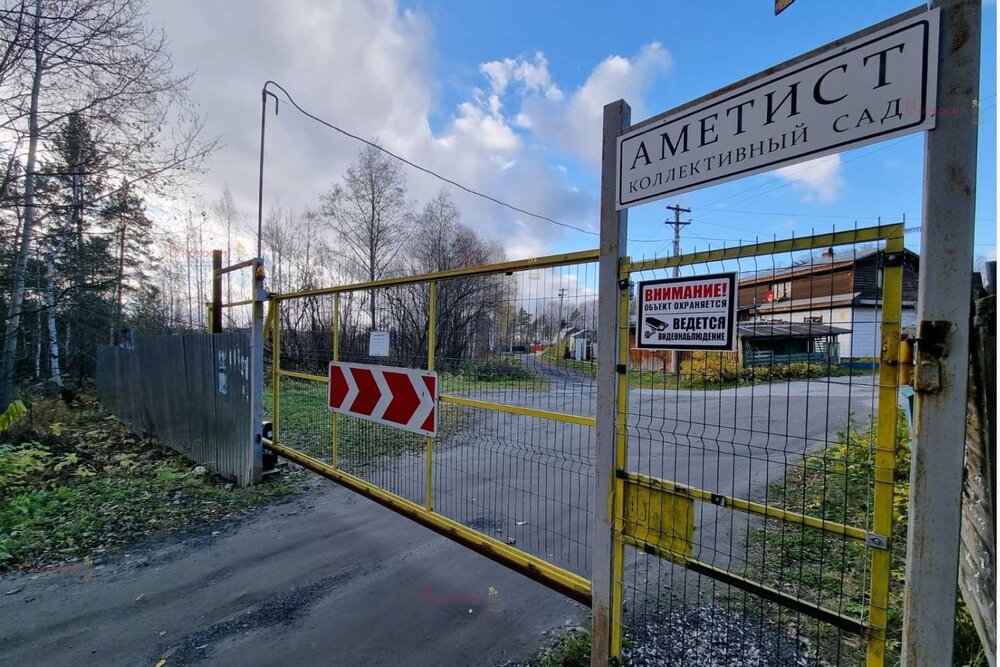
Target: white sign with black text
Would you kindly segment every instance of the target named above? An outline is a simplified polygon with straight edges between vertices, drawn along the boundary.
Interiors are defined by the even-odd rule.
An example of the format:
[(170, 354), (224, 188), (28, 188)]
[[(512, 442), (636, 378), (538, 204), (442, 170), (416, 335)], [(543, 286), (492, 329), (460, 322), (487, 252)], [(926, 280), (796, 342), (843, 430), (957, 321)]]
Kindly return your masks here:
[(617, 157), (617, 209), (622, 210), (635, 205), (903, 135), (933, 129), (937, 114), (969, 110), (936, 110), (939, 9), (907, 15), (878, 30), (824, 47), (815, 55), (768, 70), (720, 92), (646, 122), (619, 138)]
[(735, 351), (735, 309), (737, 301), (737, 273), (725, 273), (712, 275), (643, 281), (638, 283), (638, 313), (635, 347), (643, 349), (688, 350), (712, 350)]
[(374, 357), (385, 357), (389, 356), (390, 348), (390, 335), (389, 331), (377, 331), (370, 331), (369, 338), (369, 356)]

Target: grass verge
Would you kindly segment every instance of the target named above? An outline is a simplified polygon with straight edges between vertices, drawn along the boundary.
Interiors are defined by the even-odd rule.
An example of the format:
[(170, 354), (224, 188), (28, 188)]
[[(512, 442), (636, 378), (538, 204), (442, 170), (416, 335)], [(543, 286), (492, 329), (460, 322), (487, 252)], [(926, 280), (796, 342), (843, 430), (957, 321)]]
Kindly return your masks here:
[[(792, 539), (778, 520), (760, 522), (749, 534), (751, 577), (783, 590), (796, 586), (798, 595), (832, 609), (840, 609), (855, 617), (864, 617), (871, 566), (870, 551), (865, 545), (822, 534), (818, 531), (803, 531)], [(873, 474), (872, 454), (875, 450), (876, 428), (874, 423), (861, 426), (852, 421), (838, 435), (838, 442), (824, 451), (807, 457), (797, 471), (769, 487), (769, 497), (779, 500), (785, 508), (847, 525), (866, 527), (871, 512), (870, 481)], [(906, 418), (901, 409), (897, 416), (895, 482), (886, 657), (886, 664), (898, 664), (901, 642), (909, 494), (910, 440)], [(959, 596), (954, 664), (980, 667), (986, 664), (985, 656), (965, 605)], [(837, 654), (844, 663), (863, 662), (864, 647), (860, 638), (848, 635), (838, 640), (832, 627), (817, 641), (815, 658), (836, 661)], [(787, 572), (792, 572), (796, 581), (789, 582)]]
[(102, 413), (92, 397), (81, 397), (70, 407), (58, 399), (35, 400), (29, 414), (4, 434), (0, 450), (0, 572), (41, 567), (55, 562), (100, 557), (127, 543), (159, 531), (182, 528), (228, 517), (304, 489), (305, 477), (294, 473), (270, 477), (262, 484), (240, 489), (153, 440), (136, 436), (115, 418)]
[(597, 361), (587, 361), (564, 358), (558, 354), (559, 348), (552, 346), (543, 351), (539, 358), (553, 367), (574, 371), (589, 376), (596, 376), (597, 370)]
[(495, 356), (479, 360), (465, 362), (457, 370), (440, 372), (440, 393), (461, 393), (473, 391), (508, 390), (527, 391), (545, 391), (549, 386), (545, 380), (522, 363), (518, 358), (511, 356)]
[[(781, 364), (764, 367), (737, 367), (736, 360), (704, 353), (697, 353), (693, 360), (683, 362), (680, 374), (658, 371), (630, 368), (628, 374), (629, 385), (633, 388), (672, 390), (716, 391), (738, 387), (796, 380), (833, 377), (870, 375), (875, 371), (854, 369), (831, 364), (807, 364), (803, 363)], [(564, 369), (590, 376), (596, 376), (597, 361), (583, 361), (558, 357), (556, 347), (550, 347), (540, 355), (540, 359), (554, 368)]]
[[(281, 382), (281, 388), (278, 437), (281, 443), (320, 460), (330, 460), (332, 449), (331, 427), (334, 415), (328, 409), (327, 385), (323, 383), (285, 378)], [(366, 465), (386, 457), (394, 457), (422, 451), (426, 445), (425, 436), (346, 415), (335, 415), (338, 429), (338, 455), (343, 463), (354, 465)], [(438, 403), (438, 441), (442, 441), (464, 428), (469, 419), (469, 409), (461, 406)], [(265, 415), (272, 415), (272, 393), (267, 386), (264, 397)]]
[(537, 667), (590, 667), (591, 639), (589, 628), (577, 628), (568, 631), (559, 638), (556, 645), (541, 655), (536, 662)]

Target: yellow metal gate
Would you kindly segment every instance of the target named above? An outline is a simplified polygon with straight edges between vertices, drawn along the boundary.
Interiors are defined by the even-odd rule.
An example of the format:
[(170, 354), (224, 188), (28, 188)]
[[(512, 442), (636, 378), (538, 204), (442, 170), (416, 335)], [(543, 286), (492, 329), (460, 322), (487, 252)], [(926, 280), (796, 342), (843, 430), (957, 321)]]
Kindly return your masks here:
[[(612, 502), (614, 521), (611, 650), (614, 660), (645, 665), (651, 655), (669, 664), (701, 664), (708, 644), (734, 664), (886, 664), (899, 644), (899, 614), (890, 574), (902, 563), (904, 517), (892, 517), (908, 459), (907, 438), (897, 405), (897, 350), (904, 313), (904, 272), (915, 272), (903, 247), (902, 225), (889, 225), (641, 261), (623, 260), (620, 266), (617, 434), (612, 498), (594, 499), (598, 250), (285, 294), (271, 294), (267, 323), (270, 386), (264, 397), (274, 434), (264, 442), (275, 452), (580, 601), (590, 605), (594, 502)], [(735, 353), (668, 353), (635, 351), (633, 281), (662, 277), (677, 266), (684, 276), (737, 272), (739, 351)], [(439, 371), (439, 434), (433, 439), (327, 411), (326, 366), (332, 360)], [(389, 332), (388, 355), (373, 357), (367, 341), (371, 330)]]
[[(914, 266), (904, 253), (902, 225), (891, 225), (696, 253), (672, 258), (621, 262), (617, 441), (611, 639), (613, 657), (641, 664), (651, 655), (667, 664), (883, 664), (899, 643), (899, 605), (890, 605), (890, 560), (901, 566), (904, 543), (893, 520), (895, 471), (901, 460), (908, 474), (908, 441), (898, 419), (896, 358), (901, 324), (902, 274)], [(676, 266), (684, 277), (733, 271), (739, 275), (738, 352), (680, 353), (679, 368), (669, 369), (668, 353), (634, 350), (636, 314), (629, 297), (635, 281), (663, 277)]]
[[(269, 405), (274, 437), (266, 442), (276, 453), (323, 475), (586, 604), (590, 604), (590, 579), (594, 413), (592, 389), (596, 369), (587, 333), (596, 330), (597, 250), (272, 296), (267, 324), (271, 354)], [(440, 390), (436, 439), (344, 415), (330, 415), (326, 405), (327, 365), (330, 360), (437, 370)], [(389, 355), (373, 357), (367, 345), (371, 330), (389, 333)]]

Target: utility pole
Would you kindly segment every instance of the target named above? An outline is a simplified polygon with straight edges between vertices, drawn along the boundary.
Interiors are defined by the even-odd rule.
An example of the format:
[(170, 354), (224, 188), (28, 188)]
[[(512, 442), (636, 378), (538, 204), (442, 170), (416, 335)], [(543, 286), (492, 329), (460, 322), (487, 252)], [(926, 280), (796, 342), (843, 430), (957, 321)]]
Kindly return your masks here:
[[(676, 204), (665, 208), (674, 212), (674, 221), (665, 221), (665, 225), (672, 225), (674, 229), (673, 248), (673, 256), (676, 257), (680, 254), (680, 231), (682, 227), (692, 223), (689, 221), (681, 221), (680, 218), (681, 213), (691, 213), (691, 209), (682, 207)], [(670, 351), (671, 371), (676, 375), (680, 374), (679, 361), (679, 353), (676, 351)], [(680, 268), (677, 264), (673, 269), (673, 277), (676, 278), (680, 276)]]
[[(671, 225), (674, 227), (673, 250), (673, 257), (680, 255), (680, 233), (681, 227), (692, 223), (689, 221), (681, 221), (680, 218), (681, 213), (691, 213), (691, 209), (682, 207), (676, 204), (665, 208), (674, 212), (674, 221), (666, 220), (665, 225)], [(673, 277), (680, 277), (680, 269), (678, 265), (673, 268)]]

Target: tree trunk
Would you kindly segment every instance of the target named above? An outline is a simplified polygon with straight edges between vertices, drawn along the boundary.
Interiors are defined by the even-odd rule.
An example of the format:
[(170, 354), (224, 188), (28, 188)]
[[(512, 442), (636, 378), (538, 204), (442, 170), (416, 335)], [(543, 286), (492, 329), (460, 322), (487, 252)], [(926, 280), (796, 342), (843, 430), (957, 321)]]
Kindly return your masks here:
[[(84, 200), (82, 179), (79, 174), (74, 174), (72, 178), (72, 200), (71, 211), (75, 228), (76, 260), (75, 274), (76, 288), (72, 295), (73, 316), (70, 321), (84, 322), (86, 318), (83, 309), (83, 301), (81, 297), (83, 293), (86, 280), (86, 273), (83, 259), (84, 255), (83, 216), (82, 208)], [(82, 369), (83, 362), (78, 353), (83, 347), (80, 340), (76, 346), (70, 336), (71, 330), (67, 322), (66, 331), (64, 337), (64, 346), (68, 372), (74, 367)], [(79, 373), (82, 383), (82, 370)], [(77, 336), (81, 335), (78, 330)]]
[(10, 306), (6, 329), (2, 362), (0, 366), (0, 411), (5, 410), (13, 397), (17, 348), (17, 332), (19, 328), (25, 288), (25, 280), (36, 216), (35, 208), (36, 164), (39, 136), (38, 110), (41, 85), (44, 68), (41, 44), (41, 0), (36, 0), (33, 34), (34, 66), (29, 114), (29, 139), (24, 188), (24, 221), (20, 245), (15, 263)]
[(121, 228), (119, 238), (117, 281), (116, 306), (114, 318), (113, 332), (114, 342), (116, 345), (119, 341), (119, 335), (121, 328), (121, 324), (123, 305), (123, 294), (125, 241), (126, 223), (125, 219), (120, 219)]
[(41, 339), (42, 335), (41, 318), (36, 316), (36, 334), (35, 357), (35, 365), (34, 378), (37, 382), (41, 377)]
[(61, 388), (64, 386), (61, 372), (56, 315), (55, 261), (51, 258), (47, 261), (46, 284), (46, 291), (49, 349), (49, 358), (51, 377), (54, 383)]
[(188, 217), (188, 226), (185, 232), (186, 254), (186, 264), (187, 276), (186, 276), (187, 290), (188, 327), (193, 329), (194, 323), (194, 315), (192, 307), (192, 294), (191, 271), (191, 240), (192, 233), (190, 217), (190, 211)]
[[(371, 204), (370, 241), (369, 244), (369, 281), (373, 282), (376, 278), (377, 244), (377, 240), (375, 236), (376, 222), (375, 197), (372, 195)], [(371, 331), (377, 330), (376, 319), (376, 309), (375, 294), (376, 290), (369, 290), (371, 326)], [(376, 189), (372, 184), (372, 193)]]

